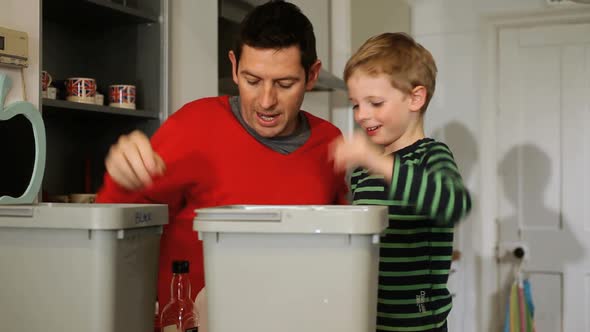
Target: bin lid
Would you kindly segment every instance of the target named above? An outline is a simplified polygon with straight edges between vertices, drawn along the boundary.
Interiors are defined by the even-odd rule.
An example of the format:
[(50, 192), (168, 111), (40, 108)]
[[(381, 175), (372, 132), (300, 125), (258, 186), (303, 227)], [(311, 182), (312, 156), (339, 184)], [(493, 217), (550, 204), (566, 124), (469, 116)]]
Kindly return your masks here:
[(260, 233), (298, 233), (351, 234), (380, 234), (388, 225), (388, 208), (383, 206), (363, 206), (311, 205), (298, 206), (292, 205), (232, 205), (210, 208), (197, 209), (193, 227), (200, 232)]
[(57, 203), (42, 203), (35, 205), (0, 205), (0, 229), (5, 228), (33, 228), (58, 229), (118, 230), (123, 229), (147, 227), (168, 224), (168, 210), (166, 205), (158, 204), (79, 204)]

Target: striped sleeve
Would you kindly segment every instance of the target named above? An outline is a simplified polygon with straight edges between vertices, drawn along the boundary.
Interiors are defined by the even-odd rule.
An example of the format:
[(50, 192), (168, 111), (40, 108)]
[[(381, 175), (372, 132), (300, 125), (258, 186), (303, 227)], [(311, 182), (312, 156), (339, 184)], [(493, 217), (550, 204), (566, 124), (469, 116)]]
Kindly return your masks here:
[(430, 148), (423, 161), (418, 163), (402, 163), (400, 156), (395, 155), (391, 184), (389, 188), (389, 199), (402, 202), (407, 206), (414, 206), (418, 215), (426, 215), (441, 225), (447, 225), (456, 223), (466, 215), (471, 208), (471, 201), (469, 193), (465, 187), (455, 162), (449, 149), (443, 144), (436, 144)]

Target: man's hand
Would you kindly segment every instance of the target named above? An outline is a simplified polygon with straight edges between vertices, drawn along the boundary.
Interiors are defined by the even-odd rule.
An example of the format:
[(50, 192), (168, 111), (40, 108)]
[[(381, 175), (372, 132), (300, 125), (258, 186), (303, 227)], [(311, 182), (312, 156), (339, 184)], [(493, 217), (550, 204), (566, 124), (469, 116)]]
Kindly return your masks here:
[(162, 175), (166, 168), (162, 159), (153, 149), (147, 136), (141, 132), (136, 130), (130, 134), (121, 136), (116, 144), (111, 147), (105, 162), (107, 171), (113, 180), (122, 187), (128, 190), (138, 190), (151, 185), (153, 177)]

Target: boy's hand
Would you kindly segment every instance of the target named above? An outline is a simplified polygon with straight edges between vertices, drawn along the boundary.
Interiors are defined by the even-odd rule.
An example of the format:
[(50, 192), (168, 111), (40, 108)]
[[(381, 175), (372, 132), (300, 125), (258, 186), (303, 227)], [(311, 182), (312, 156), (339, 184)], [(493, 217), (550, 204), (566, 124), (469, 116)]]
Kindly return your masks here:
[(105, 164), (108, 173), (115, 182), (122, 187), (128, 190), (137, 190), (151, 185), (153, 177), (161, 175), (164, 173), (166, 167), (161, 157), (153, 150), (149, 140), (141, 131), (135, 131), (130, 134), (121, 136), (116, 144), (112, 146), (106, 159)]
[(360, 166), (371, 169), (382, 156), (382, 151), (370, 141), (366, 135), (361, 131), (356, 131), (350, 139), (346, 140), (341, 138), (335, 141), (332, 145), (332, 158), (334, 162), (335, 170), (339, 172), (344, 171), (347, 169)]

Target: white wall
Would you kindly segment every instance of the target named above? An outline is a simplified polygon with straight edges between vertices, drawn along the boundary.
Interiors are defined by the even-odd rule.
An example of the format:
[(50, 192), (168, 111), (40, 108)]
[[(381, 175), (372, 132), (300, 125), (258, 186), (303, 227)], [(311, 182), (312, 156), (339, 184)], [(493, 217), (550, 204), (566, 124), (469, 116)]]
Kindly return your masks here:
[[(324, 0), (320, 1), (314, 0), (291, 0), (291, 2), (298, 6), (302, 11), (310, 20), (314, 27), (314, 31), (316, 38), (316, 45), (318, 57), (322, 62), (322, 68), (329, 71), (331, 70), (330, 23), (330, 7), (332, 0)], [(301, 109), (327, 120), (331, 120), (331, 108), (330, 104), (331, 96), (331, 92), (310, 92), (305, 95), (304, 102)]]
[(353, 51), (357, 50), (369, 37), (385, 32), (403, 32), (410, 33), (411, 26), (410, 19), (410, 7), (406, 0), (350, 0), (351, 11), (351, 46)]
[(500, 304), (495, 301), (497, 289), (496, 279), (495, 248), (497, 241), (495, 218), (496, 212), (494, 201), (494, 177), (488, 176), (495, 159), (487, 144), (494, 141), (494, 133), (485, 124), (486, 119), (493, 115), (493, 111), (485, 108), (489, 78), (485, 67), (489, 61), (486, 34), (483, 28), (486, 22), (505, 15), (513, 17), (526, 16), (560, 10), (547, 5), (545, 0), (444, 0), (415, 0), (410, 2), (412, 7), (412, 33), (416, 39), (432, 52), (437, 62), (439, 73), (435, 95), (426, 115), (427, 133), (443, 140), (451, 146), (468, 186), (472, 190), (474, 207), (470, 217), (460, 225), (457, 240), (463, 254), (462, 265), (466, 271), (460, 286), (464, 289), (466, 302), (457, 314), (464, 319), (461, 326), (450, 326), (452, 331), (499, 331), (504, 319), (504, 311), (498, 311)]
[(26, 97), (22, 94), (22, 82), (20, 69), (16, 69), (5, 67), (0, 67), (0, 73), (8, 74), (12, 79), (13, 83), (13, 87), (7, 98), (6, 103), (8, 103), (19, 100), (26, 100), (32, 103), (38, 108), (39, 106), (40, 84), (40, 52), (39, 48), (40, 42), (40, 0), (1, 0), (0, 11), (0, 26), (7, 28), (27, 32), (29, 39), (28, 47), (29, 57), (29, 67), (24, 69), (24, 73), (26, 90)]
[(169, 109), (171, 114), (186, 103), (199, 98), (218, 95), (218, 34), (217, 27), (218, 5), (217, 0), (170, 0), (169, 27), (170, 31), (169, 56)]

